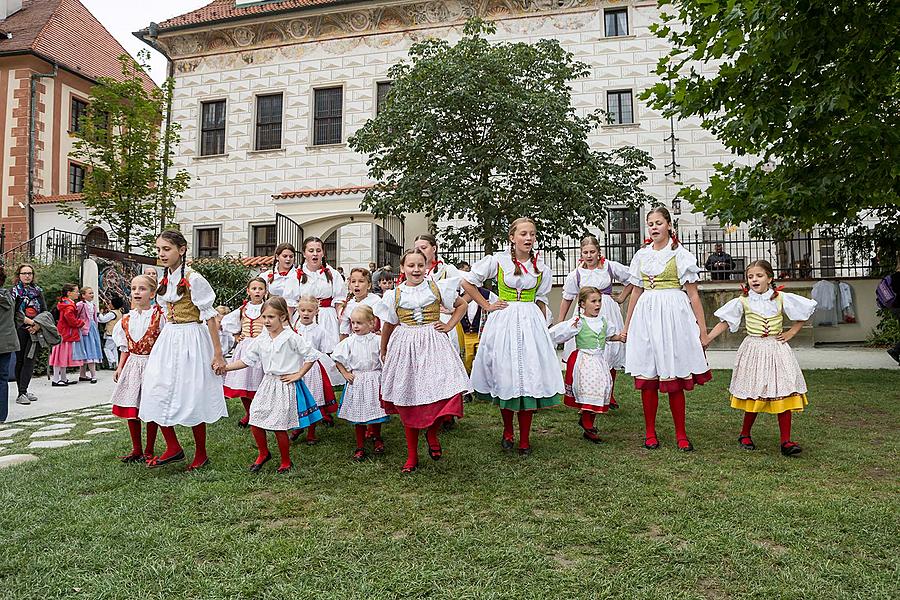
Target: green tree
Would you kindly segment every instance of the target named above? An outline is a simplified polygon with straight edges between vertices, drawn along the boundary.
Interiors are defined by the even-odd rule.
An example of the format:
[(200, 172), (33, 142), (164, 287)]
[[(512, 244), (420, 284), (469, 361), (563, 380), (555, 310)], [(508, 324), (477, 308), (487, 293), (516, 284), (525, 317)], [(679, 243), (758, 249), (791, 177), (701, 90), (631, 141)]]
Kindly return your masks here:
[(184, 170), (170, 177), (168, 171), (172, 164), (171, 154), (165, 150), (176, 146), (179, 140), (179, 126), (173, 123), (163, 128), (164, 117), (171, 104), (174, 81), (167, 80), (162, 88), (146, 89), (142, 74), (150, 54), (142, 51), (137, 57), (145, 64), (140, 64), (128, 55), (121, 55), (122, 76), (118, 79), (101, 77), (91, 91), (87, 113), (81, 120), (77, 129), (72, 156), (85, 164), (87, 173), (82, 194), (88, 216), (82, 217), (72, 205), (60, 205), (60, 211), (91, 226), (104, 222), (129, 253), (136, 246), (153, 253), (154, 235), (174, 220), (175, 202), (189, 186), (190, 175)]
[(452, 245), (480, 239), (489, 253), (506, 243), (508, 222), (523, 215), (534, 218), (544, 241), (566, 234), (577, 235), (592, 227), (604, 227), (609, 204), (639, 205), (651, 200), (640, 187), (652, 165), (649, 155), (630, 146), (606, 152), (590, 148), (587, 135), (607, 120), (600, 111), (580, 116), (572, 106), (570, 82), (589, 74), (589, 67), (577, 61), (553, 39), (535, 43), (489, 43), (484, 36), (495, 32), (494, 25), (474, 18), (465, 26), (463, 38), (453, 46), (444, 40), (428, 39), (411, 47), (408, 62), (400, 62), (389, 71), (393, 84), (383, 108), (348, 142), (354, 150), (369, 154), (369, 176), (379, 182), (367, 192), (362, 206), (380, 216), (422, 211), (434, 222), (455, 220), (459, 223), (442, 228), (440, 235)]
[[(807, 229), (819, 224), (841, 224), (868, 214), (869, 210), (898, 213), (900, 195), (900, 3), (889, 0), (660, 0), (664, 22), (650, 28), (673, 45), (670, 53), (659, 61), (657, 72), (663, 79), (642, 95), (654, 107), (678, 118), (697, 117), (729, 150), (739, 155), (757, 155), (763, 160), (753, 165), (719, 164), (706, 190), (687, 186), (680, 193), (698, 209), (727, 223), (747, 223), (780, 237), (792, 229)], [(700, 73), (700, 63), (719, 64), (715, 73)]]

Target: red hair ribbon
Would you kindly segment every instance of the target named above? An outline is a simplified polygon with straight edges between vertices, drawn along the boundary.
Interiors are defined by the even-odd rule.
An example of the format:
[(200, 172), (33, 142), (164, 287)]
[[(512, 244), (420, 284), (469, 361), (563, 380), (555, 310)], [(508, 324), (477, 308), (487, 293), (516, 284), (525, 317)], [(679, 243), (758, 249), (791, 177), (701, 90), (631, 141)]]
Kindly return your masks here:
[(602, 268), (604, 265), (606, 260), (605, 257), (601, 256), (599, 260), (599, 266)]
[(190, 283), (188, 278), (185, 276), (180, 280), (178, 285), (179, 287), (184, 286), (182, 287), (188, 288), (190, 287)]
[(160, 281), (161, 286), (167, 287), (168, 285), (168, 277), (167, 275)]
[(268, 279), (269, 283), (272, 283), (274, 279), (274, 274), (275, 276), (274, 270), (268, 274)]
[(739, 287), (741, 287), (743, 297), (744, 296), (748, 296), (750, 291), (749, 287), (743, 284)]
[(435, 260), (432, 264), (430, 270), (431, 273), (437, 272), (438, 266), (444, 264), (443, 262), (439, 260)]
[(649, 245), (652, 243), (652, 239), (649, 237), (648, 237), (644, 239), (644, 245)]
[(781, 285), (776, 287), (775, 286), (773, 294), (771, 297), (773, 299), (777, 297), (778, 295), (785, 287), (784, 285)]

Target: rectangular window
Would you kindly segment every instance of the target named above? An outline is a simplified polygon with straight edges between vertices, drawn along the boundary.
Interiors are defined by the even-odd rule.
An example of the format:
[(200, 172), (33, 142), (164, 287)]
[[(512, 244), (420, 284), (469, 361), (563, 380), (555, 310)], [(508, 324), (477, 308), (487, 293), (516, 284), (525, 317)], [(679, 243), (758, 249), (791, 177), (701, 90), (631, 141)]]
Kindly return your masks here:
[(638, 210), (627, 208), (612, 208), (609, 212), (608, 240), (607, 257), (625, 265), (629, 265), (635, 252), (639, 249), (641, 241), (640, 216)]
[(255, 149), (260, 150), (281, 149), (282, 136), (283, 93), (257, 96), (256, 140)]
[(220, 231), (218, 227), (214, 228), (200, 228), (196, 229), (196, 236), (197, 240), (196, 249), (196, 257), (219, 257), (219, 239)]
[(628, 36), (628, 9), (609, 9), (604, 11), (605, 23), (605, 33), (606, 37)]
[(84, 101), (74, 97), (72, 97), (71, 108), (69, 132), (73, 133), (81, 131), (81, 119), (86, 115), (88, 104)]
[(270, 225), (265, 225), (253, 226), (252, 230), (253, 248), (253, 256), (268, 256), (273, 255), (277, 244), (276, 226), (274, 224)]
[(225, 153), (225, 122), (226, 100), (218, 100), (220, 101), (203, 102), (201, 105), (202, 109), (201, 132), (201, 143), (200, 156), (220, 155)]
[(342, 111), (343, 91), (341, 87), (318, 89), (314, 90), (314, 136), (313, 145), (319, 145), (338, 144), (342, 142)]
[(84, 186), (85, 172), (85, 168), (81, 165), (71, 162), (70, 161), (69, 166), (68, 193), (82, 193)]
[(389, 92), (392, 86), (392, 82), (377, 82), (376, 107), (376, 114), (380, 113)]
[(632, 96), (631, 90), (623, 90), (619, 91), (609, 91), (607, 97), (607, 109), (612, 120), (612, 124), (629, 124), (634, 123)]

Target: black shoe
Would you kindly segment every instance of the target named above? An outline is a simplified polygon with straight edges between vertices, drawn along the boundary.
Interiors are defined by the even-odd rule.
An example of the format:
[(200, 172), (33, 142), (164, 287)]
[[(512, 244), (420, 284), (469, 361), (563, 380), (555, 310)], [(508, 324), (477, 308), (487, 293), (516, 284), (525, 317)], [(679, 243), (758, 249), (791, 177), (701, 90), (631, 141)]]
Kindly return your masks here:
[(454, 429), (456, 425), (455, 418), (450, 417), (444, 420), (441, 427), (444, 432), (448, 432)]
[(267, 453), (266, 457), (260, 462), (254, 462), (249, 468), (250, 473), (256, 473), (260, 471), (265, 463), (272, 459), (271, 453)]
[[(656, 450), (660, 448), (660, 445), (657, 437), (646, 437), (644, 443), (644, 448), (650, 450)], [(648, 443), (650, 439), (656, 440), (652, 444)]]
[(894, 360), (900, 364), (900, 349), (894, 348), (892, 348), (887, 350), (887, 352)]
[(749, 450), (754, 450), (756, 449), (755, 445), (752, 440), (752, 438), (748, 435), (741, 435), (738, 439), (739, 444), (742, 449)]
[(70, 385), (70, 383), (66, 381), (61, 381), (59, 382), (52, 382), (51, 385), (53, 387), (65, 387), (69, 385)]
[(683, 452), (690, 452), (694, 451), (694, 448), (690, 440), (686, 439), (680, 440), (676, 440), (676, 442), (686, 441), (688, 445), (682, 446), (677, 446), (678, 450), (682, 451)]
[(500, 444), (502, 449), (505, 450), (512, 450), (514, 445), (513, 441), (504, 437), (503, 437)]
[(79, 376), (78, 381), (82, 381), (87, 382), (91, 381), (91, 379), (92, 378)]
[(531, 447), (527, 447), (523, 448), (520, 447), (518, 450), (518, 454), (521, 456), (529, 456), (533, 453)]
[(787, 456), (793, 456), (798, 454), (802, 452), (802, 448), (797, 444), (793, 442), (789, 441), (781, 444), (781, 451), (782, 455)]

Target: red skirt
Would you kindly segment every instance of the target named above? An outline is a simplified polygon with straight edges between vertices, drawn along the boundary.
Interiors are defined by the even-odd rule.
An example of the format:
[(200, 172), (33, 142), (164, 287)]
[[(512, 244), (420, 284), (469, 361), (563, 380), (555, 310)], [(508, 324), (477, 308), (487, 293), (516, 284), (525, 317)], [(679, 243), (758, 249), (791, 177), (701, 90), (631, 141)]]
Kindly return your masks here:
[(423, 405), (413, 406), (398, 406), (382, 399), (381, 404), (386, 414), (398, 414), (404, 426), (417, 429), (426, 429), (431, 426), (442, 421), (445, 417), (451, 417), (463, 418), (463, 399), (462, 394), (457, 394), (451, 398)]
[(690, 377), (666, 380), (634, 378), (635, 388), (639, 390), (648, 389), (668, 393), (680, 391), (690, 391), (697, 385), (702, 385), (712, 380), (711, 370), (704, 373), (694, 374)]

